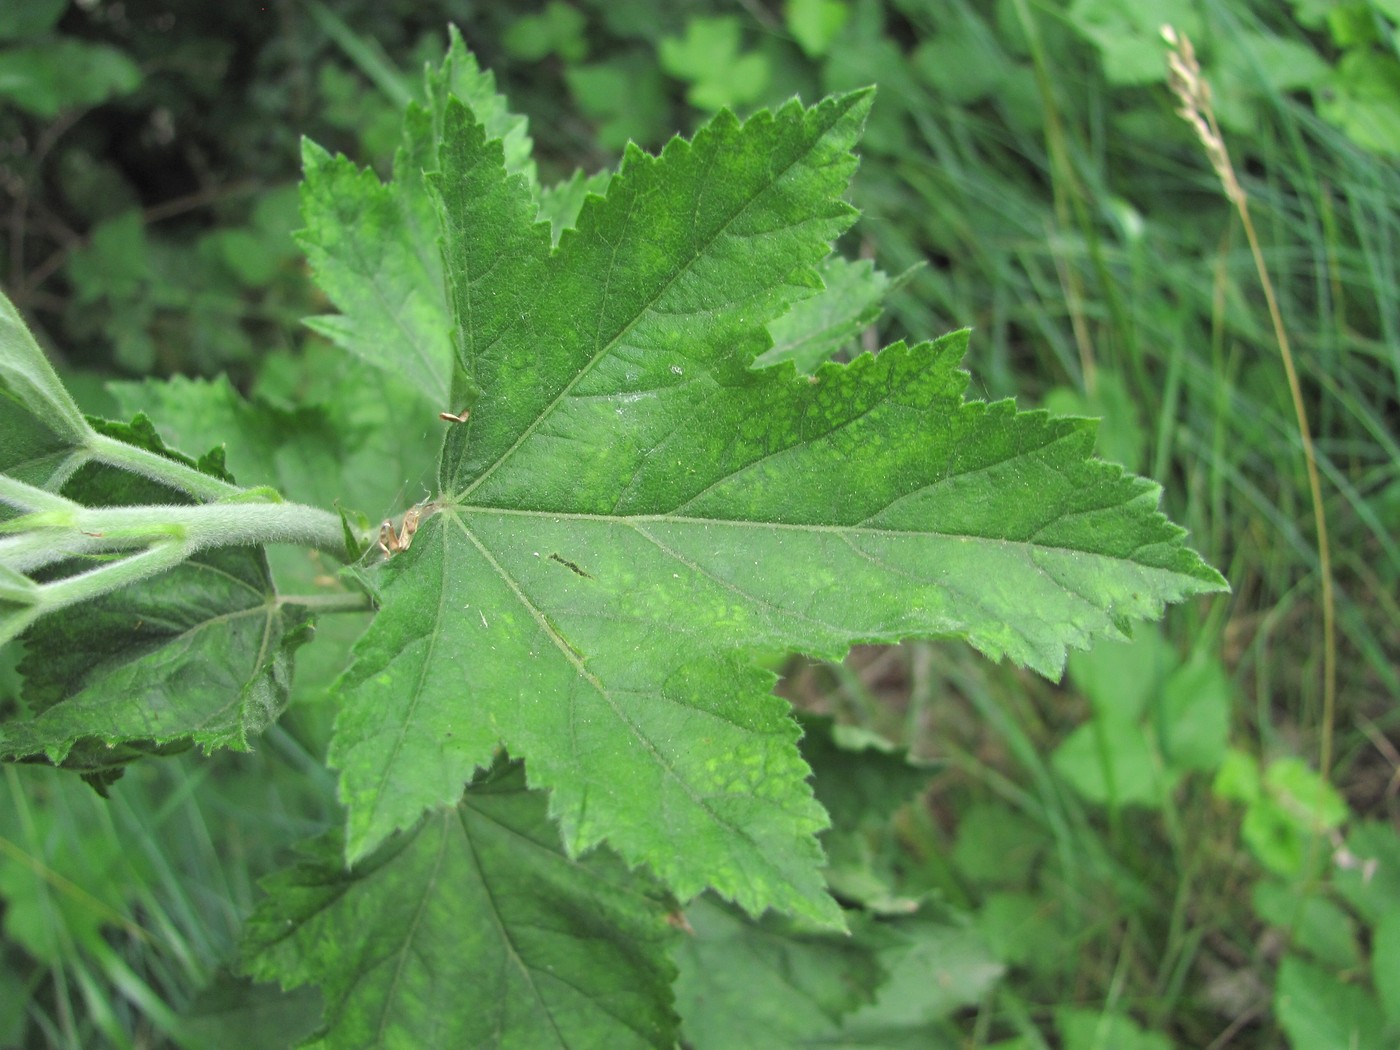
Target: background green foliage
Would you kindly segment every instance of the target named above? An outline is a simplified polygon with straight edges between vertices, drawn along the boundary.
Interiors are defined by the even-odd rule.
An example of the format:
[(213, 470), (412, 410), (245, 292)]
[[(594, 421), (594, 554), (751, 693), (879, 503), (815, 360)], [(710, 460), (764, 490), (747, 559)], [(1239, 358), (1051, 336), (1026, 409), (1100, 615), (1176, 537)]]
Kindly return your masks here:
[[(293, 243), (301, 134), (387, 175), (402, 106), (424, 60), (438, 61), (450, 19), (530, 121), (545, 182), (610, 165), (628, 138), (654, 150), (723, 105), (742, 109), (878, 83), (853, 199), (864, 214), (845, 247), (892, 277), (881, 331), (867, 330), (872, 311), (832, 318), (833, 342), (853, 351), (905, 335), (974, 325), (974, 390), (1103, 417), (1100, 452), (1165, 483), (1168, 512), (1234, 584), (1233, 598), (1181, 609), (1128, 644), (1076, 656), (1058, 687), (938, 643), (857, 652), (844, 665), (790, 664), (783, 691), (837, 723), (812, 722), (807, 758), (865, 771), (830, 808), (832, 884), (848, 900), (940, 921), (861, 948), (743, 922), (708, 904), (679, 958), (678, 1004), (693, 1046), (768, 1046), (872, 1036), (862, 1011), (875, 1009), (967, 1046), (1385, 1048), (1400, 1023), (1400, 837), (1396, 834), (1400, 675), (1400, 318), (1395, 279), (1400, 233), (1400, 69), (1390, 44), (1400, 12), (1392, 2), (1185, 0), (1152, 8), (1122, 0), (795, 0), (776, 4), (593, 2), (474, 6), (462, 3), (78, 4), (43, 0), (0, 11), (0, 277), (90, 410), (151, 413), (176, 448), (208, 421), (163, 409), (151, 375), (197, 384), (210, 413), (253, 413), (270, 441), (229, 465), (243, 483), (314, 485), (320, 457), (376, 434), (353, 505), (385, 514), (418, 496), (430, 435), (394, 426), (406, 394), (338, 366), (298, 319), (323, 312)], [(315, 1025), (320, 1002), (227, 976), (241, 920), (253, 910), (256, 878), (286, 863), (286, 846), (335, 821), (324, 757), (335, 656), (327, 632), (354, 638), (362, 624), (332, 622), (299, 660), (293, 707), (253, 755), (138, 764), (105, 801), (52, 770), (7, 766), (0, 802), (0, 1045), (221, 1045), (276, 1046)], [(1321, 704), (1318, 564), (1298, 435), (1254, 271), (1231, 209), (1168, 92), (1157, 28), (1165, 8), (1199, 46), (1297, 352), (1323, 473), (1341, 621), (1340, 706), (1329, 727)], [(0, 704), (17, 705), (14, 646), (0, 656)], [(278, 578), (315, 579), (320, 565), (279, 553)], [(894, 745), (937, 763), (911, 782)], [(1318, 775), (1319, 740), (1331, 732), (1336, 763)], [(274, 434), (313, 434), (291, 458)]]

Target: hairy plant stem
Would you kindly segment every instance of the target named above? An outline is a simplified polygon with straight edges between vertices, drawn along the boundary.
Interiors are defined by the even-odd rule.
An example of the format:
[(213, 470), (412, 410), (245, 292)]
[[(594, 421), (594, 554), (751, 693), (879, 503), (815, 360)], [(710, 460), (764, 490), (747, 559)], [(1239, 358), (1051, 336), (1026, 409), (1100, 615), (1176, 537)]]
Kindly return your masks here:
[[(41, 616), (95, 598), (176, 566), (199, 551), (210, 548), (285, 543), (314, 548), (344, 559), (345, 535), (341, 519), (333, 513), (300, 504), (277, 502), (238, 502), (89, 508), (8, 477), (0, 477), (0, 501), (31, 512), (0, 524), (0, 564), (7, 573), (26, 574), (76, 557), (103, 558), (96, 568), (14, 590), (14, 599), (23, 606), (0, 619), (0, 643), (16, 635)], [(325, 596), (311, 603), (336, 610), (365, 607), (360, 596)], [(241, 496), (253, 495), (244, 490), (234, 489)]]
[(86, 438), (85, 444), (92, 457), (106, 464), (127, 470), (172, 487), (202, 501), (213, 501), (237, 495), (243, 491), (239, 486), (218, 479), (170, 458), (101, 434), (93, 433)]

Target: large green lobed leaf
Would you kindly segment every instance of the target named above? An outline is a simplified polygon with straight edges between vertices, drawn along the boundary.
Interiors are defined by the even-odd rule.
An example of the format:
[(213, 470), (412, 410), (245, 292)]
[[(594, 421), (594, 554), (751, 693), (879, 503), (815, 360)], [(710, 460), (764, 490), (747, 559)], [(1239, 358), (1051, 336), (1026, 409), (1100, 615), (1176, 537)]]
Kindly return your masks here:
[(796, 746), (799, 730), (752, 655), (790, 649), (836, 659), (853, 643), (921, 636), (962, 637), (985, 653), (1058, 675), (1069, 648), (1124, 634), (1131, 619), (1159, 616), (1163, 603), (1224, 586), (1157, 511), (1158, 488), (1092, 457), (1093, 424), (964, 400), (964, 332), (799, 375), (792, 365), (752, 367), (772, 343), (766, 326), (822, 285), (816, 268), (855, 214), (842, 200), (870, 94), (862, 91), (803, 109), (797, 102), (741, 123), (726, 113), (654, 158), (632, 147), (602, 196), (589, 196), (555, 248), (528, 179), (509, 174), (501, 145), (456, 101), (446, 104), (438, 171), (426, 181), (438, 197), (457, 363), (454, 389), (473, 410), (445, 439), (438, 496), (411, 549), (366, 575), (382, 606), (339, 687), (343, 704), (331, 750), (349, 811), (348, 854), (353, 861), (431, 806), (455, 805), (463, 783), (502, 746), (526, 759), (532, 786), (550, 789), (550, 809), (574, 855), (605, 841), (630, 863), (646, 863), (683, 900), (710, 886), (754, 914), (770, 906), (834, 927), (842, 918), (824, 889), (816, 835), (826, 824)]

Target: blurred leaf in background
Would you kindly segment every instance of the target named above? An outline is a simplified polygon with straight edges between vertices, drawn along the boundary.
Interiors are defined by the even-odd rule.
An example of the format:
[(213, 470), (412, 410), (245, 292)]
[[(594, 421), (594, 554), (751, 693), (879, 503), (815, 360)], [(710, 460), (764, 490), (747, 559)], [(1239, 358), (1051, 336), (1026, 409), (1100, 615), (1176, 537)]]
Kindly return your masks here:
[(742, 23), (735, 15), (707, 18), (696, 17), (690, 21), (683, 36), (662, 38), (658, 55), (661, 68), (667, 73), (689, 83), (687, 99), (700, 110), (717, 111), (723, 108), (741, 109), (759, 99), (769, 82), (770, 70), (766, 58), (758, 52), (743, 50)]

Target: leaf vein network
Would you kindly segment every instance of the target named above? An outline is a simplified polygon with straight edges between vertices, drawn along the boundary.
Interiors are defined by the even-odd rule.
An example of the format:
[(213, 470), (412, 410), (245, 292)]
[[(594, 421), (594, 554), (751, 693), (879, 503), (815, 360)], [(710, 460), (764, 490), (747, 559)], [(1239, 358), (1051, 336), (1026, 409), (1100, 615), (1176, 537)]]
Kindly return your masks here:
[(612, 694), (596, 675), (589, 671), (573, 647), (561, 636), (545, 614), (526, 594), (515, 579), (476, 536), (459, 520), (455, 520), (458, 526), (555, 646), (566, 661), (572, 665), (580, 678), (587, 682), (607, 705), (617, 719), (646, 750), (658, 766), (690, 799), (692, 803), (718, 824), (759, 848), (747, 829), (733, 823), (714, 810), (707, 797), (698, 793), (692, 784), (683, 777), (651, 738), (644, 733), (619, 707)]
[[(458, 500), (464, 499), (489, 478), (529, 439), (545, 418), (551, 415), (561, 403), (593, 368), (611, 352), (650, 313), (654, 306), (723, 236), (730, 235), (730, 227), (775, 186), (801, 159), (795, 158), (782, 171), (773, 173), (761, 189), (749, 197), (715, 228), (712, 234), (702, 243), (695, 245), (688, 259), (663, 281), (651, 297), (637, 308), (633, 317), (604, 342), (601, 330), (602, 314), (608, 300), (606, 294), (600, 297), (598, 326), (595, 330), (596, 352), (579, 366), (573, 375), (550, 402), (522, 431), (518, 438), (457, 495)], [(620, 225), (627, 227), (640, 197), (634, 194), (628, 203), (629, 213)], [(604, 282), (605, 294), (612, 274), (612, 263)], [(620, 239), (612, 248), (614, 255), (622, 248)], [(561, 253), (557, 249), (550, 258), (557, 261)], [(701, 194), (697, 194), (697, 210)]]
[(524, 978), (533, 996), (548, 1019), (560, 1046), (568, 1046), (544, 995), (537, 986), (533, 969), (525, 960), (510, 932), (510, 925), (502, 914), (490, 879), (477, 851), (475, 842), (462, 809), (459, 805), (454, 809), (470, 860), (489, 903), (492, 920), (501, 941), (513, 962)]

